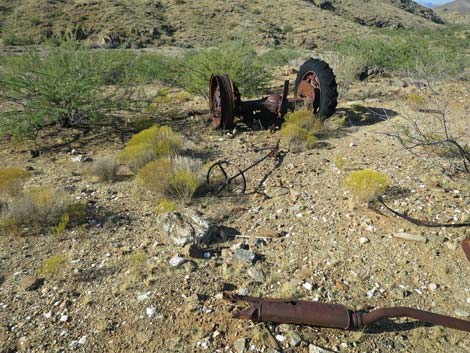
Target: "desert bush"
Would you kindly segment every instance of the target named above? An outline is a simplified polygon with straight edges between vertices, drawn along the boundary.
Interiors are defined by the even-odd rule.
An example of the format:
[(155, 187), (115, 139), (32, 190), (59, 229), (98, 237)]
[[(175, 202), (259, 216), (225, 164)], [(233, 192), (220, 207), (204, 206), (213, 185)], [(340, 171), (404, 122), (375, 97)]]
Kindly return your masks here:
[(91, 166), (89, 170), (89, 173), (100, 181), (103, 182), (114, 182), (117, 178), (117, 172), (119, 167), (119, 163), (114, 157), (110, 156), (104, 156), (96, 159)]
[(370, 169), (365, 169), (352, 172), (349, 174), (344, 183), (345, 187), (350, 190), (357, 202), (369, 202), (373, 200), (381, 194), (389, 184), (389, 180), (386, 175)]
[(176, 202), (172, 200), (166, 199), (160, 199), (154, 211), (157, 215), (164, 213), (170, 212), (176, 210), (177, 206)]
[(66, 255), (58, 254), (44, 260), (38, 272), (48, 278), (57, 278), (60, 274), (64, 272), (68, 266), (69, 262), (69, 258)]
[(336, 45), (337, 52), (345, 56), (360, 58), (363, 64), (370, 67), (379, 67), (419, 76), (423, 79), (434, 78), (443, 78), (447, 76), (459, 76), (469, 61), (463, 50), (463, 46), (457, 46), (449, 40), (440, 40), (441, 32), (437, 30), (424, 34), (420, 31), (398, 31), (392, 35), (360, 37), (349, 37)]
[(132, 171), (136, 172), (146, 164), (159, 158), (168, 157), (174, 155), (182, 147), (182, 137), (173, 131), (170, 127), (164, 126), (153, 126), (153, 127), (143, 130), (131, 138), (123, 151), (119, 154), (118, 158), (129, 166)]
[(201, 163), (186, 157), (179, 157), (176, 159), (161, 159), (147, 164), (139, 171), (138, 176), (139, 181), (148, 189), (157, 195), (164, 198), (185, 200), (191, 198), (201, 183), (201, 178), (198, 173), (202, 166)]
[(281, 129), (281, 135), (285, 140), (291, 149), (298, 152), (308, 149), (313, 148), (316, 142), (317, 142), (317, 138), (310, 132), (306, 129), (293, 124), (284, 124)]
[(70, 222), (70, 218), (69, 214), (63, 214), (58, 224), (52, 229), (54, 234), (58, 237), (62, 236)]
[(18, 194), (21, 190), (26, 180), (30, 177), (30, 173), (24, 169), (12, 167), (8, 167), (6, 168), (0, 168), (0, 196), (5, 195), (10, 196), (14, 196)]
[(43, 129), (51, 126), (60, 127), (80, 126), (84, 124), (92, 124), (101, 121), (109, 114), (114, 111), (131, 109), (131, 103), (136, 103), (133, 95), (135, 94), (134, 83), (129, 80), (129, 84), (124, 84), (125, 79), (119, 79), (120, 84), (104, 87), (110, 82), (109, 73), (113, 65), (113, 58), (102, 53), (94, 53), (70, 41), (64, 43), (59, 47), (50, 46), (44, 54), (32, 49), (24, 55), (11, 57), (4, 60), (0, 69), (0, 97), (10, 102), (6, 109), (0, 110), (0, 134), (13, 134), (19, 136), (27, 136), (33, 138)]
[(255, 48), (244, 41), (229, 41), (222, 43), (219, 47), (198, 50), (190, 53), (185, 56), (179, 75), (178, 82), (184, 89), (191, 93), (206, 97), (208, 96), (208, 83), (212, 74), (229, 74), (232, 79), (239, 89), (241, 94), (245, 96), (253, 96), (265, 92), (270, 80), (270, 76), (266, 68), (259, 59)]
[(147, 265), (147, 256), (145, 252), (141, 251), (136, 251), (129, 256), (128, 260), (128, 264), (131, 271), (133, 275), (138, 276), (144, 276)]
[(292, 112), (286, 115), (284, 119), (285, 119), (285, 124), (289, 125), (290, 124), (295, 125), (300, 128), (308, 130), (318, 130), (321, 126), (321, 121), (315, 117), (312, 111), (308, 110), (297, 110), (299, 111)]
[(22, 225), (47, 227), (48, 226), (57, 225), (60, 221), (62, 216), (67, 213), (71, 200), (69, 195), (62, 191), (49, 187), (31, 189), (24, 192), (24, 193), (8, 202), (6, 209), (2, 213), (2, 218), (15, 222)]
[(297, 59), (301, 56), (300, 52), (296, 50), (287, 48), (275, 48), (267, 51), (259, 55), (259, 60), (263, 65), (272, 66), (280, 66), (288, 64), (291, 61)]

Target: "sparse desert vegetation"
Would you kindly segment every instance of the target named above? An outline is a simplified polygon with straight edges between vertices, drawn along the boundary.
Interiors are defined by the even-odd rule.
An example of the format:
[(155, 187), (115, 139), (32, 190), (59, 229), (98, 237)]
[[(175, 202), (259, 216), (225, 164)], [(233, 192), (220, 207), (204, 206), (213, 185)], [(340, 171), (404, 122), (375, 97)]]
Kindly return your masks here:
[[(261, 1), (54, 1), (0, 1), (0, 352), (52, 352), (72, 351), (105, 352), (324, 352), (468, 352), (470, 340), (464, 332), (403, 319), (385, 320), (357, 332), (294, 325), (260, 324), (232, 319), (231, 312), (240, 307), (222, 300), (222, 291), (234, 291), (240, 294), (343, 304), (353, 310), (371, 310), (382, 307), (407, 306), (466, 319), (470, 317), (468, 262), (460, 243), (470, 237), (470, 188), (469, 184), (470, 28), (461, 18), (454, 24), (450, 14), (392, 0), (322, 1), (287, 0)], [(228, 131), (212, 129), (207, 97), (210, 74), (229, 74), (240, 91), (233, 91), (233, 102), (251, 100), (276, 105), (285, 80), (290, 80), (290, 99), (300, 66), (310, 57), (323, 58), (333, 69), (340, 93), (336, 113), (327, 119), (313, 114), (308, 99), (295, 103), (295, 109), (285, 115), (279, 130), (268, 130), (278, 112), (266, 118), (254, 107)], [(220, 196), (209, 192), (206, 173), (218, 161), (226, 163), (216, 176), (228, 186)], [(279, 151), (245, 172), (246, 193), (231, 193), (241, 180), (240, 172), (267, 154), (280, 139)], [(323, 99), (317, 77), (306, 71), (303, 91)], [(219, 89), (213, 110), (225, 115), (229, 96)], [(408, 221), (411, 217), (437, 226), (428, 227)]]

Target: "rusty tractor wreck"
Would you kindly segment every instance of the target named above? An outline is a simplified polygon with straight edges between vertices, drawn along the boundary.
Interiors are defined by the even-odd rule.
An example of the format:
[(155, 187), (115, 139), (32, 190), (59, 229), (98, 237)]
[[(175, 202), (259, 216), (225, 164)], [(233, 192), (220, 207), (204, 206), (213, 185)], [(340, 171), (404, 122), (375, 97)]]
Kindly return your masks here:
[(272, 94), (266, 97), (256, 100), (242, 101), (238, 88), (227, 74), (211, 76), (209, 86), (209, 102), (213, 128), (229, 129), (233, 128), (236, 116), (248, 124), (256, 120), (262, 124), (266, 122), (279, 126), (282, 122), (284, 116), (289, 110), (294, 111), (297, 106), (308, 107), (322, 120), (327, 119), (335, 112), (338, 96), (335, 75), (327, 63), (318, 59), (311, 58), (304, 63), (298, 71), (294, 89), (294, 98), (288, 98), (289, 86), (289, 81), (285, 81), (282, 94)]
[(263, 298), (238, 295), (233, 293), (224, 293), (224, 298), (232, 302), (242, 301), (250, 304), (248, 308), (240, 311), (234, 310), (232, 314), (234, 318), (249, 320), (256, 322), (266, 322), (307, 325), (318, 327), (323, 327), (350, 330), (365, 326), (384, 319), (406, 317), (415, 319), (423, 322), (455, 329), (470, 332), (470, 321), (455, 318), (430, 312), (407, 307), (380, 308), (369, 312), (353, 312), (343, 305), (337, 304), (330, 304), (298, 300)]

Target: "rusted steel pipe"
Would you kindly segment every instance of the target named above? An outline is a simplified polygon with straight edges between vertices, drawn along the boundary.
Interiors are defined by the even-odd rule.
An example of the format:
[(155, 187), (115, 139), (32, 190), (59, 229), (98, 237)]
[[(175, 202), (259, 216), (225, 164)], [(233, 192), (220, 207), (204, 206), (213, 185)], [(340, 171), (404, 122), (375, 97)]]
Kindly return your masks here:
[(407, 307), (400, 307), (376, 309), (370, 312), (353, 312), (343, 305), (337, 304), (329, 304), (307, 301), (263, 298), (237, 295), (233, 293), (224, 293), (224, 298), (233, 302), (241, 301), (249, 303), (250, 307), (241, 311), (235, 310), (232, 314), (234, 318), (250, 320), (257, 322), (268, 322), (307, 325), (321, 327), (335, 328), (347, 330), (355, 329), (383, 319), (391, 318), (406, 317), (433, 324), (464, 331), (470, 332), (470, 321), (463, 320), (447, 316)]

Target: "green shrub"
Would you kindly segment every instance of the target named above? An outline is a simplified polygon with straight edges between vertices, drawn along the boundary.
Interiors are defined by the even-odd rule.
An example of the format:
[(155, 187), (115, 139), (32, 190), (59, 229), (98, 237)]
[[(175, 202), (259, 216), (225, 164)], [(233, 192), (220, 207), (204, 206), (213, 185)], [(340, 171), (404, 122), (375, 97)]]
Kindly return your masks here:
[(188, 91), (195, 94), (206, 97), (208, 96), (208, 83), (212, 74), (229, 74), (231, 78), (238, 87), (242, 96), (253, 96), (265, 91), (270, 81), (270, 76), (265, 67), (259, 59), (255, 48), (243, 41), (228, 41), (215, 48), (203, 49), (192, 52), (186, 55), (178, 78), (178, 83)]
[(174, 159), (161, 159), (147, 164), (138, 172), (138, 179), (142, 185), (160, 197), (164, 198), (185, 200), (191, 198), (194, 193), (201, 183), (201, 179), (198, 173), (201, 168), (201, 163), (193, 159), (185, 157), (178, 157)]
[(69, 224), (70, 220), (70, 216), (68, 214), (64, 214), (61, 218), (60, 221), (53, 229), (54, 234), (58, 237), (62, 236), (62, 235), (66, 229)]
[(362, 170), (351, 172), (344, 182), (345, 187), (350, 190), (356, 200), (360, 202), (369, 202), (381, 194), (389, 184), (389, 179), (386, 175), (370, 169)]
[(310, 132), (306, 129), (297, 126), (293, 124), (284, 124), (281, 129), (281, 135), (285, 140), (291, 149), (298, 152), (308, 149), (313, 148), (316, 142), (317, 142), (317, 138)]
[(127, 164), (135, 173), (146, 164), (159, 158), (172, 156), (178, 152), (182, 145), (182, 137), (173, 131), (170, 127), (164, 126), (154, 126), (136, 134), (131, 138), (122, 152), (118, 156), (119, 160)]
[(177, 205), (175, 202), (175, 201), (167, 199), (160, 199), (154, 211), (158, 215), (164, 213), (170, 212), (176, 210), (177, 206)]
[(51, 257), (43, 261), (43, 262), (38, 272), (48, 278), (57, 278), (60, 274), (64, 272), (68, 266), (69, 262), (68, 256), (63, 255), (59, 254)]
[(266, 52), (261, 54), (258, 60), (265, 66), (278, 66), (287, 65), (289, 62), (298, 58), (302, 55), (300, 52), (292, 49), (284, 48), (274, 48), (276, 49), (271, 49)]
[(54, 126), (66, 127), (98, 122), (114, 111), (130, 109), (135, 90), (132, 86), (133, 82), (125, 85), (103, 87), (108, 83), (106, 76), (113, 64), (113, 54), (94, 53), (71, 42), (67, 42), (59, 47), (50, 46), (44, 54), (32, 49), (24, 55), (11, 57), (5, 60), (0, 69), (0, 97), (13, 103), (0, 112), (0, 135), (8, 133), (22, 136), (35, 137), (39, 131), (47, 127)]
[(4, 195), (13, 196), (17, 195), (21, 190), (26, 180), (30, 177), (30, 173), (24, 169), (12, 167), (5, 168), (0, 168), (0, 196)]
[(292, 112), (286, 115), (284, 119), (285, 119), (285, 124), (290, 125), (288, 124), (295, 125), (300, 128), (308, 130), (318, 130), (321, 126), (321, 121), (315, 117), (312, 111), (308, 110), (300, 110), (298, 111)]

